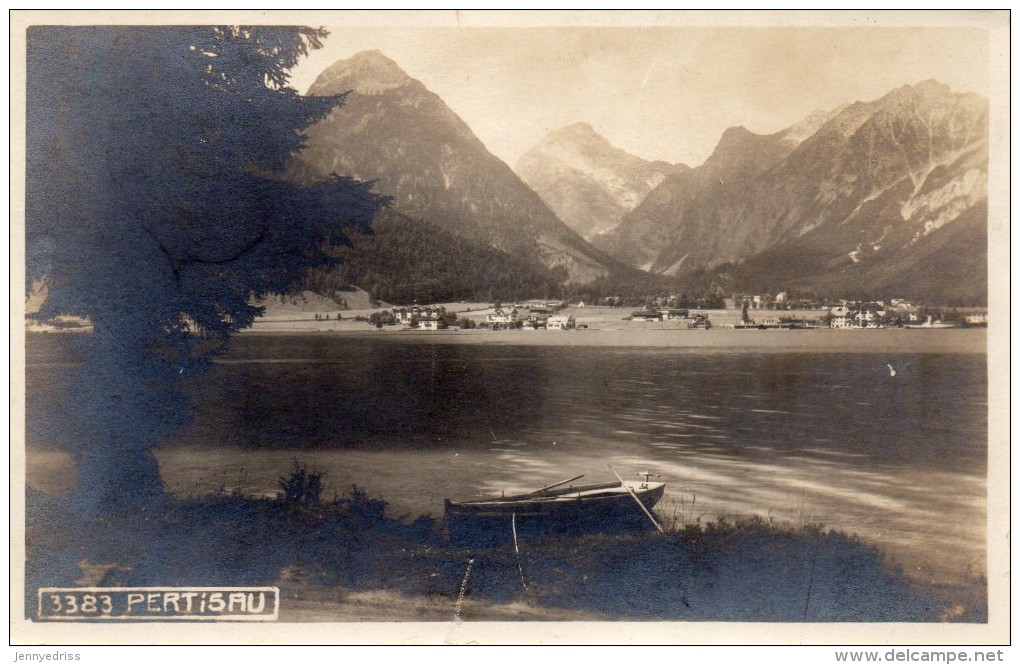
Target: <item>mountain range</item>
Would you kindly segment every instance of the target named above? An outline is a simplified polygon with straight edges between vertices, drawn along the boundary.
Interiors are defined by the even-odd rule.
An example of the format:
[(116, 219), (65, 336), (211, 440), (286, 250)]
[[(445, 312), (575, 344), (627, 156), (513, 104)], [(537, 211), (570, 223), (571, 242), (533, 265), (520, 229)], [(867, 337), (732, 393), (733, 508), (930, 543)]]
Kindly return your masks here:
[(725, 130), (710, 158), (696, 167), (644, 160), (613, 146), (583, 122), (553, 132), (519, 159), (515, 171), (490, 153), (467, 125), (437, 96), (378, 51), (368, 51), (327, 67), (308, 91), (311, 96), (349, 93), (343, 106), (307, 130), (307, 146), (292, 162), (292, 178), (311, 183), (335, 173), (375, 182), (375, 190), (393, 197), (392, 208), (377, 220), (375, 237), (354, 238), (343, 277), (371, 290), (373, 285), (398, 303), (410, 293), (523, 295), (606, 279), (643, 281), (658, 275), (661, 284), (752, 291), (800, 290), (832, 295), (880, 295), (980, 302), (987, 298), (988, 101), (981, 96), (955, 93), (934, 81), (901, 87), (874, 101), (854, 103), (812, 115), (784, 131), (762, 136), (739, 126)]
[(590, 245), (560, 220), (533, 190), (523, 183), (504, 162), (492, 155), (459, 117), (440, 98), (378, 51), (365, 51), (325, 69), (308, 90), (309, 95), (335, 95), (349, 92), (344, 105), (307, 130), (307, 147), (293, 160), (292, 175), (300, 181), (315, 182), (333, 172), (376, 183), (375, 190), (393, 197), (392, 211), (418, 223), (438, 228), (479, 250), (492, 250), (535, 272), (550, 272), (562, 282), (587, 282), (606, 274), (613, 268), (628, 269)]
[(976, 95), (952, 93), (946, 86), (930, 81), (900, 88), (872, 102), (858, 102), (814, 118), (818, 128), (806, 133), (803, 124), (765, 137), (737, 127), (725, 131), (711, 157), (702, 166), (673, 173), (612, 230), (593, 240), (595, 244), (613, 255), (652, 272), (682, 276), (700, 271), (724, 269), (739, 275), (744, 282), (765, 281), (792, 287), (860, 292), (899, 290), (928, 297), (985, 298), (986, 283), (988, 100)]

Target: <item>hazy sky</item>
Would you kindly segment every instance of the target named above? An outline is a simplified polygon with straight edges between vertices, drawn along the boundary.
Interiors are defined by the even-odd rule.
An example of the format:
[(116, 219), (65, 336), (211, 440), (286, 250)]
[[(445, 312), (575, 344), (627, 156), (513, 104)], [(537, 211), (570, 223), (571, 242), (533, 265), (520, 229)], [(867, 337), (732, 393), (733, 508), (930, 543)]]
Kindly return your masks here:
[(443, 99), (463, 119), (492, 152), (513, 167), (519, 156), (549, 132), (574, 122), (586, 121), (615, 145), (641, 157), (697, 165), (706, 160), (726, 127), (741, 125), (757, 133), (777, 132), (818, 110), (829, 110), (849, 101), (875, 99), (896, 87), (935, 78), (955, 90), (988, 94), (989, 34), (981, 28), (816, 27), (555, 27), (352, 27), (326, 24), (331, 33), (324, 48), (315, 52), (295, 70), (292, 84), (303, 93), (325, 67), (365, 49), (378, 49)]

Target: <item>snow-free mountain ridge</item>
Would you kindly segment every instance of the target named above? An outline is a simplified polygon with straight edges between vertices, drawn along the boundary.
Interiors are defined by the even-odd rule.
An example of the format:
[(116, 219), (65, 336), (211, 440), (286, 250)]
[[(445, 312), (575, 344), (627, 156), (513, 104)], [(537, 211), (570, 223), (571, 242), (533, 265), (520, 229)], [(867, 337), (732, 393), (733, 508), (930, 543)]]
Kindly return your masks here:
[[(539, 275), (537, 283), (583, 284), (608, 275), (638, 274), (638, 269), (686, 283), (753, 290), (821, 290), (832, 293), (871, 293), (977, 302), (987, 297), (988, 100), (977, 95), (956, 93), (934, 80), (898, 88), (874, 101), (861, 101), (814, 113), (784, 131), (762, 136), (739, 126), (725, 130), (710, 158), (696, 167), (645, 161), (616, 148), (584, 122), (556, 130), (523, 156), (514, 170), (492, 155), (466, 124), (434, 94), (379, 51), (367, 51), (327, 67), (308, 91), (316, 96), (349, 93), (344, 106), (307, 130), (308, 146), (293, 160), (292, 177), (312, 183), (335, 173), (375, 182), (375, 190), (393, 197), (392, 214), (384, 228), (401, 244), (401, 219), (414, 221), (414, 238), (427, 237), (429, 227), (440, 229), (452, 240), (429, 250), (427, 258), (403, 252), (404, 260), (439, 265), (470, 256), (488, 256), (509, 273)], [(452, 264), (429, 274), (451, 275)]]

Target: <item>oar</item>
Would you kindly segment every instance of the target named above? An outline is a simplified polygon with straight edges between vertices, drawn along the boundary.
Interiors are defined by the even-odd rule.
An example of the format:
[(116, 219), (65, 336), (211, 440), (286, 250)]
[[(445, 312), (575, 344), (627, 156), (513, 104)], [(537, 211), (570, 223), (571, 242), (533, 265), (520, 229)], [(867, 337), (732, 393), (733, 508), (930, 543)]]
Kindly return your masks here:
[(548, 485), (532, 492), (529, 494), (537, 494), (555, 487), (560, 486), (573, 481), (584, 477), (584, 474), (582, 474), (571, 478)]
[(650, 512), (637, 496), (633, 489), (624, 482), (623, 480), (611, 466), (607, 464), (608, 467), (614, 474), (617, 477), (621, 484), (628, 492), (659, 532), (663, 532), (663, 528), (659, 525)]

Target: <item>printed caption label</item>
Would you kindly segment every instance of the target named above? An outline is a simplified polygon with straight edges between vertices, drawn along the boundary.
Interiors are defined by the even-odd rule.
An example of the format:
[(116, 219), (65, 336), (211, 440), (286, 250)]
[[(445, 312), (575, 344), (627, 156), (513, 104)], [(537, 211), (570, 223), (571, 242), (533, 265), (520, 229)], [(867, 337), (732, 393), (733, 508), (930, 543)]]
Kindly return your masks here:
[(201, 587), (77, 588), (40, 588), (38, 592), (38, 619), (44, 621), (156, 620), (161, 621), (276, 621), (279, 613), (279, 590), (275, 587)]

